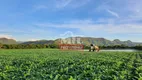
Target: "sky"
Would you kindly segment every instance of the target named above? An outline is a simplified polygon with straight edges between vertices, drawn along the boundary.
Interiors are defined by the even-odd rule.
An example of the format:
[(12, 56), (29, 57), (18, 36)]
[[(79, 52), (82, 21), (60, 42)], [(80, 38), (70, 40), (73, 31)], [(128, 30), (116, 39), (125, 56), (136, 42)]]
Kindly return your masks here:
[(142, 0), (0, 0), (0, 37), (12, 38), (18, 41), (24, 41), (46, 39), (46, 40), (55, 39), (68, 35), (75, 35), (73, 36), (80, 35), (86, 37), (105, 38), (109, 40), (119, 39), (123, 41), (130, 40), (134, 42), (142, 42)]

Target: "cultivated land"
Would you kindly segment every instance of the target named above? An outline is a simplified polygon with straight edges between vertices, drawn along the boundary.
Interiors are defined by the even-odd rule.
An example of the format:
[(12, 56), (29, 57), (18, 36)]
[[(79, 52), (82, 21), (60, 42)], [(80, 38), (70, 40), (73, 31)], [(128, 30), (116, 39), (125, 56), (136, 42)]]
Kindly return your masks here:
[(138, 80), (142, 79), (142, 52), (98, 52), (100, 53), (93, 52), (89, 52), (69, 51), (64, 51), (48, 49), (20, 49), (18, 50), (0, 50), (0, 80), (49, 80), (95, 80), (93, 79), (100, 80)]

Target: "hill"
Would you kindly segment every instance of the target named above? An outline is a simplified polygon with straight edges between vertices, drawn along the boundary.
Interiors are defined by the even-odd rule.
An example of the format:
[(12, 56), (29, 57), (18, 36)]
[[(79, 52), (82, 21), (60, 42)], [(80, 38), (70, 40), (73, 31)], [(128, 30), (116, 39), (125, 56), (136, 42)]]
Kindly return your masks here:
[[(112, 41), (109, 40), (104, 38), (100, 38), (86, 37), (72, 37), (64, 39), (69, 41), (68, 42), (68, 43), (72, 43), (72, 39), (75, 38), (80, 38), (80, 43), (85, 44), (83, 45), (88, 45), (88, 47), (91, 43), (97, 45), (101, 46), (105, 46), (118, 45), (132, 46), (135, 46), (140, 44), (142, 43), (135, 43), (129, 40), (125, 41), (121, 41), (118, 39), (116, 39)], [(58, 38), (55, 42), (55, 43), (59, 42), (59, 40)], [(76, 40), (75, 42), (77, 42)]]
[(5, 44), (17, 44), (16, 40), (12, 39), (4, 38), (0, 38), (0, 43)]
[[(72, 43), (72, 40), (73, 38), (79, 38), (80, 43), (85, 45), (89, 45), (88, 46), (92, 43), (96, 45), (103, 46), (119, 45), (131, 46), (142, 45), (142, 43), (135, 42), (129, 41), (131, 40), (123, 41), (122, 41), (118, 39), (116, 39), (112, 41), (104, 38), (100, 38), (86, 37), (71, 37), (64, 39), (68, 41), (68, 43)], [(17, 41), (13, 39), (1, 38), (0, 39), (0, 43), (5, 44), (58, 44), (60, 41), (60, 39), (52, 40), (44, 40), (30, 41), (23, 42), (19, 41), (15, 42)], [(75, 42), (79, 42), (75, 39), (74, 41)]]
[(37, 41), (29, 41), (21, 43), (22, 44), (53, 44), (54, 42), (54, 40), (39, 40)]

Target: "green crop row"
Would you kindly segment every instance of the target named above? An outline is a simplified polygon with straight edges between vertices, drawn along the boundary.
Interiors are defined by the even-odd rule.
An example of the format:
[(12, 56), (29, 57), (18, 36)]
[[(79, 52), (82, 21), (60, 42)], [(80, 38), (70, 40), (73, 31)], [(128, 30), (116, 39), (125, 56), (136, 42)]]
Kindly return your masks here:
[(142, 78), (142, 53), (140, 52), (98, 52), (100, 53), (92, 52), (70, 51), (51, 50), (45, 49), (38, 49), (24, 50), (20, 49), (22, 50), (0, 50), (0, 80), (96, 80), (141, 80)]

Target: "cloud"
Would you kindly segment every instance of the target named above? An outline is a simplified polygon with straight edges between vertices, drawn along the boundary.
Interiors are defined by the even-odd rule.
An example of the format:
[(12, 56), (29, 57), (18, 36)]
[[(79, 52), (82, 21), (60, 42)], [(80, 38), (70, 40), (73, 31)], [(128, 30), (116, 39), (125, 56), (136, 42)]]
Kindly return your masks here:
[(63, 8), (70, 4), (72, 0), (60, 0), (56, 1), (56, 8), (61, 9), (59, 8)]
[(104, 31), (106, 31), (113, 34), (115, 33), (120, 34), (127, 34), (125, 35), (130, 34), (142, 34), (142, 29), (141, 25), (135, 24), (118, 24), (120, 25), (116, 24), (114, 25), (108, 26), (108, 28)]
[(57, 0), (56, 3), (56, 5), (55, 5), (57, 9), (64, 9), (66, 7), (69, 9), (74, 9), (79, 8), (87, 4), (88, 4), (88, 2), (92, 1), (90, 0)]
[(72, 31), (67, 31), (62, 34), (60, 34), (60, 38), (64, 38), (73, 37), (83, 37), (83, 35), (74, 34)]
[[(114, 16), (118, 17), (122, 16), (120, 17), (127, 18), (125, 17), (129, 18), (129, 16), (133, 16), (133, 18), (134, 18), (138, 17), (136, 18), (141, 17), (142, 17), (142, 8), (140, 7), (142, 7), (141, 3), (142, 5), (142, 0), (109, 0), (105, 1), (105, 0), (101, 3), (99, 4), (101, 5), (97, 6), (98, 7), (94, 10), (97, 10), (101, 12), (105, 11), (106, 9), (107, 11), (108, 12)], [(135, 15), (136, 17), (134, 17)]]
[(41, 39), (39, 39), (29, 39), (26, 41), (37, 41)]
[(73, 28), (83, 30), (88, 30), (92, 31), (93, 30), (97, 30), (101, 28), (103, 26), (98, 25), (94, 25), (91, 20), (74, 20), (60, 24), (48, 23), (43, 23), (35, 24), (36, 26), (43, 27), (50, 27), (63, 28)]
[(31, 32), (27, 30), (28, 31), (23, 31), (16, 29), (18, 30), (12, 29), (2, 29), (1, 28), (0, 33), (7, 33), (5, 34), (9, 33), (7, 34), (17, 33), (21, 33), (26, 34), (31, 33)]
[(79, 8), (85, 5), (90, 1), (92, 0), (53, 0), (51, 1), (47, 2), (49, 1), (46, 2), (37, 4), (33, 6), (33, 10), (34, 12), (40, 10), (49, 10), (54, 12), (62, 10), (75, 9)]
[[(35, 27), (32, 25), (28, 25), (27, 24), (25, 28), (25, 26), (21, 26), (19, 29), (19, 27), (13, 28), (7, 26), (5, 27), (0, 27), (3, 29), (0, 29), (0, 34), (18, 34), (16, 35), (23, 34), (38, 34), (36, 33), (40, 34), (44, 34), (50, 32), (50, 31), (40, 28)], [(28, 27), (28, 28), (27, 30), (27, 25)], [(21, 29), (21, 27), (22, 27), (22, 28)]]
[(83, 32), (104, 32), (114, 34), (142, 34), (142, 29), (141, 24), (135, 24), (131, 23), (127, 24), (118, 24), (112, 23), (114, 24), (110, 23), (107, 23), (107, 20), (105, 24), (98, 24), (90, 20), (91, 21), (87, 20), (82, 20), (84, 21), (78, 20), (80, 21), (74, 20), (76, 21), (70, 21), (67, 23), (56, 24), (52, 23), (46, 23), (36, 24), (36, 26), (43, 27), (50, 27), (54, 28), (52, 27), (61, 28), (65, 29), (63, 28), (69, 28), (67, 29), (73, 28), (78, 29)]
[(33, 6), (34, 10), (34, 11), (43, 10), (57, 11), (63, 9), (64, 9), (64, 8), (69, 6), (70, 3), (71, 5), (72, 0), (53, 0), (51, 1), (47, 2), (49, 1), (46, 2), (37, 4)]
[(107, 8), (107, 12), (108, 12), (112, 15), (118, 18), (119, 18), (119, 15), (115, 12), (108, 9)]
[(0, 34), (0, 38), (5, 38), (10, 39), (14, 39), (12, 35), (2, 34)]

